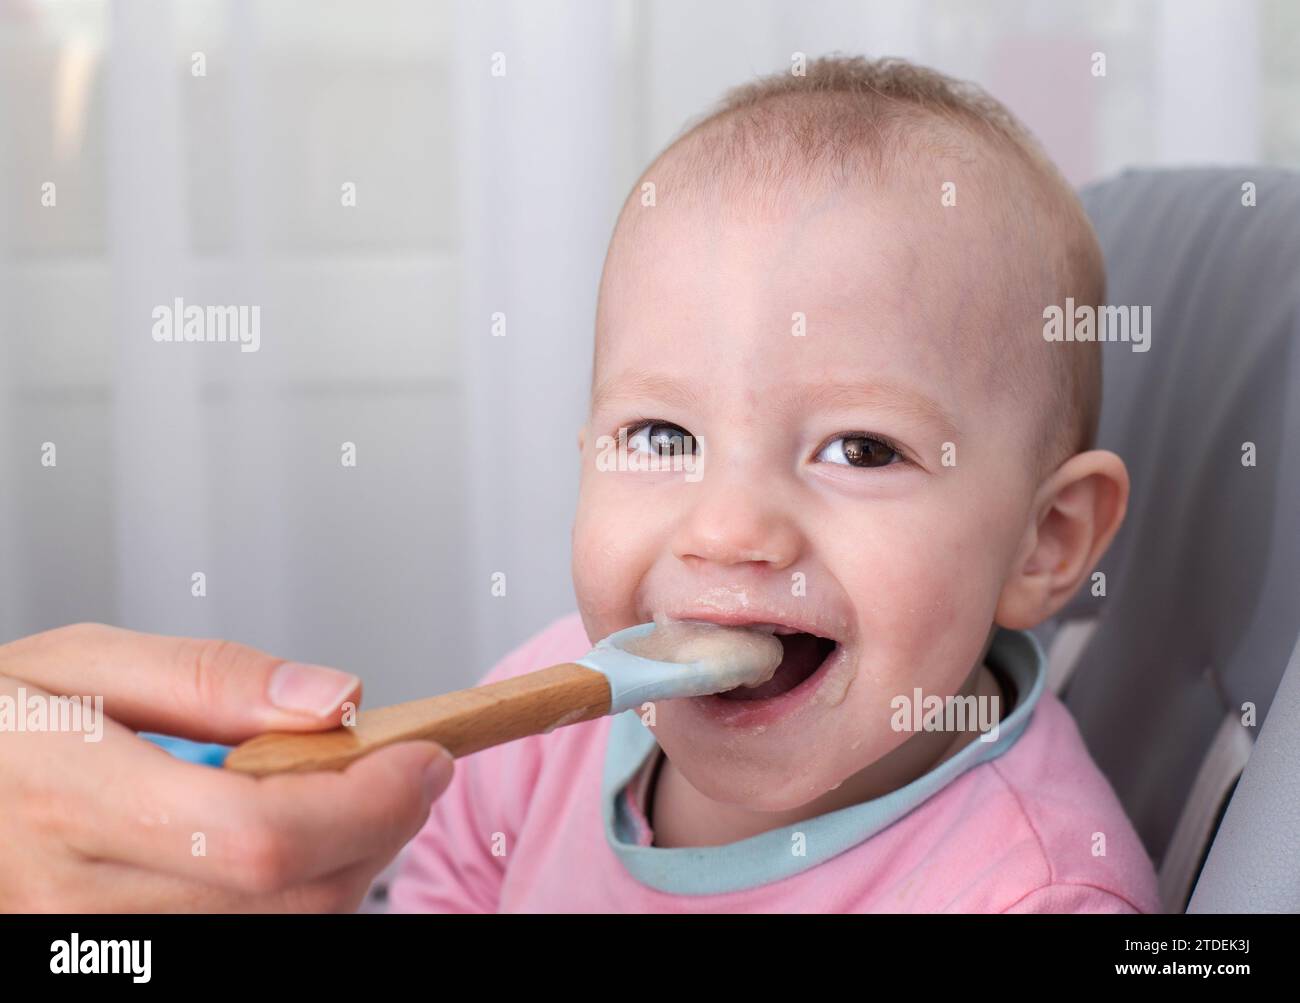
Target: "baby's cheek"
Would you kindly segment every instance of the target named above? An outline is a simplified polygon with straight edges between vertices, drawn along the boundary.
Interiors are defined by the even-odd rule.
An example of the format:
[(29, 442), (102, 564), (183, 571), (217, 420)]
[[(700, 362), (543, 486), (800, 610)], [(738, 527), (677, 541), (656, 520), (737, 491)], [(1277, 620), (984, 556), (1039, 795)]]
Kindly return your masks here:
[(965, 563), (940, 547), (929, 544), (911, 550), (911, 560), (897, 564), (873, 586), (873, 602), (859, 602), (861, 650), (858, 677), (853, 686), (873, 692), (871, 705), (862, 709), (867, 713), (886, 714), (890, 700), (902, 694), (910, 698), (915, 687), (941, 695), (954, 692), (965, 679), (978, 658), (991, 623), (997, 595), (986, 571), (976, 563)]
[(590, 629), (596, 622), (607, 628), (600, 637), (619, 627), (629, 625), (626, 621), (634, 612), (637, 588), (652, 562), (653, 548), (649, 543), (649, 534), (629, 524), (626, 507), (606, 501), (600, 496), (609, 492), (583, 490), (574, 524), (572, 546), (572, 569), (575, 594), (585, 622)]
[(625, 566), (618, 549), (616, 537), (611, 537), (600, 520), (580, 514), (574, 525), (572, 557), (572, 572), (576, 599), (584, 619), (590, 626), (594, 620), (602, 622), (626, 601), (622, 597), (625, 590), (618, 586)]

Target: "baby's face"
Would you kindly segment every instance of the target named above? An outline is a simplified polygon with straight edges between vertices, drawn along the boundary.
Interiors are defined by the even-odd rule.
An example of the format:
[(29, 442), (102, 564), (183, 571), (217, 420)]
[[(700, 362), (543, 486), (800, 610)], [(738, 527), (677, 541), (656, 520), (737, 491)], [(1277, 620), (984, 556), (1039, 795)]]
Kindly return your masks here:
[[(893, 697), (958, 693), (980, 659), (1003, 585), (1020, 552), (1035, 488), (1026, 405), (1000, 391), (998, 346), (1012, 345), (1005, 326), (1036, 323), (1003, 307), (995, 290), (1008, 274), (1005, 245), (975, 208), (944, 209), (928, 179), (924, 185), (844, 189), (758, 214), (660, 205), (644, 208), (630, 239), (620, 238), (606, 270), (597, 336), (601, 342), (591, 418), (584, 432), (580, 499), (574, 531), (573, 572), (581, 613), (591, 638), (658, 617), (775, 625), (790, 637), (786, 665), (764, 691), (661, 702), (653, 728), (668, 757), (696, 789), (715, 800), (762, 810), (793, 809), (830, 790), (913, 737), (890, 727)], [(598, 436), (616, 437), (627, 428), (629, 452), (690, 435), (698, 471), (598, 469)]]

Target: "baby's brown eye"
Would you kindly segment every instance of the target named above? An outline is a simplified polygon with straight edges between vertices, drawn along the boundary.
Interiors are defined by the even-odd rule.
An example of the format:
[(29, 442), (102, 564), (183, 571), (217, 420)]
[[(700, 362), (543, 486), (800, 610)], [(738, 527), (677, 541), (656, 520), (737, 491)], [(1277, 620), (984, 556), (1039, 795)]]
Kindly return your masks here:
[(827, 462), (863, 468), (870, 468), (887, 466), (901, 459), (897, 451), (882, 441), (871, 436), (842, 436), (833, 440), (819, 452), (817, 459), (822, 462)]
[(843, 449), (845, 457), (850, 464), (857, 466), (880, 466), (888, 463), (893, 455), (893, 450), (878, 441), (866, 438), (852, 438), (845, 440)]

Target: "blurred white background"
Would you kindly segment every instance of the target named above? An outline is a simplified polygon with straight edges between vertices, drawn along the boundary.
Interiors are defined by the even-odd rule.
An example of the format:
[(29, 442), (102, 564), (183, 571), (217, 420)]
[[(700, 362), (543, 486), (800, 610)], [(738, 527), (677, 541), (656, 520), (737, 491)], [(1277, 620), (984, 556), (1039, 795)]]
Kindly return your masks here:
[[(728, 87), (827, 51), (906, 56), (980, 83), (1027, 121), (1073, 182), (1083, 184), (1131, 165), (1250, 162), (1300, 167), (1300, 5), (1283, 0), (1079, 0), (1047, 4), (1028, 0), (721, 0), (446, 0), (0, 0), (0, 641), (86, 618), (156, 632), (231, 637), (288, 657), (339, 665), (364, 675), (369, 703), (390, 703), (473, 682), (501, 653), (574, 605), (567, 562), (577, 471), (575, 433), (585, 411), (595, 294), (605, 245), (620, 201), (651, 156)], [(214, 344), (155, 344), (150, 311), (180, 296), (190, 303), (260, 305), (261, 352)], [(340, 465), (342, 442), (357, 443), (357, 467)], [(207, 573), (207, 597), (191, 596), (192, 572)], [(42, 442), (57, 444), (57, 467), (41, 466)], [(1106, 53), (1107, 76), (1091, 75), (1092, 53)], [(492, 313), (506, 314), (506, 337), (492, 337)], [(491, 595), (493, 573), (506, 574), (506, 596)], [(56, 183), (57, 205), (41, 205), (44, 183)], [(356, 184), (356, 207), (340, 204), (346, 182)], [(491, 75), (496, 52), (505, 53), (505, 77)], [(206, 76), (192, 75), (194, 54), (204, 55)]]

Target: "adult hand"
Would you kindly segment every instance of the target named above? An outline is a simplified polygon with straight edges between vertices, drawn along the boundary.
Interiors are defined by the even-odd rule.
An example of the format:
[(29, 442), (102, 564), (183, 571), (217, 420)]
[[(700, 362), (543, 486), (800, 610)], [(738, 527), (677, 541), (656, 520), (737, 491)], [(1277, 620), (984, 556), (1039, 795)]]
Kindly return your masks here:
[(181, 761), (133, 732), (142, 729), (232, 745), (267, 730), (316, 731), (337, 727), (344, 701), (360, 702), (361, 680), (333, 669), (289, 663), (234, 643), (153, 636), (95, 624), (77, 624), (0, 645), (0, 699), (44, 700), (52, 695), (103, 697), (103, 738), (87, 742), (85, 731), (0, 731), (0, 910), (9, 912), (262, 911), (351, 911), (362, 901), (371, 881), (426, 821), (431, 803), (447, 786), (453, 771), (451, 756), (433, 742), (405, 742), (376, 751), (339, 772), (274, 775), (261, 779)]

